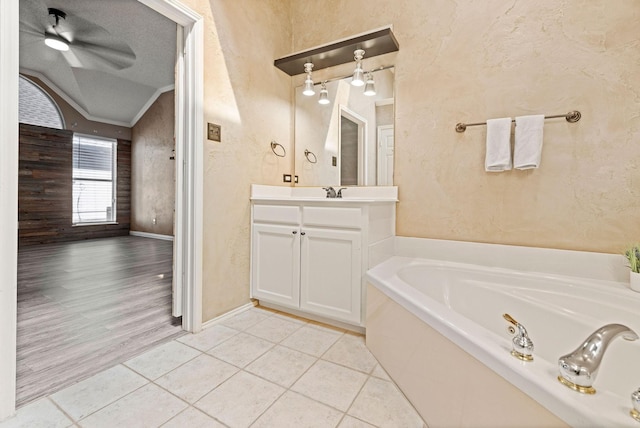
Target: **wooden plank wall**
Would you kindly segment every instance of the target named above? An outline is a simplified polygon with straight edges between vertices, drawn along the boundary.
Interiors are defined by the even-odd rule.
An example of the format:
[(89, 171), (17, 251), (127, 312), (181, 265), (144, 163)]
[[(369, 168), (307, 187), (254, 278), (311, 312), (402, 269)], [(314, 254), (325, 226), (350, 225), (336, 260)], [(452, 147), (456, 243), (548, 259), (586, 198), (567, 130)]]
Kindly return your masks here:
[(47, 243), (127, 235), (130, 227), (131, 148), (131, 141), (118, 140), (117, 167), (117, 224), (72, 227), (72, 131), (54, 129), (24, 124), (20, 124), (19, 145), (19, 180), (18, 184), (19, 234), (19, 246)]

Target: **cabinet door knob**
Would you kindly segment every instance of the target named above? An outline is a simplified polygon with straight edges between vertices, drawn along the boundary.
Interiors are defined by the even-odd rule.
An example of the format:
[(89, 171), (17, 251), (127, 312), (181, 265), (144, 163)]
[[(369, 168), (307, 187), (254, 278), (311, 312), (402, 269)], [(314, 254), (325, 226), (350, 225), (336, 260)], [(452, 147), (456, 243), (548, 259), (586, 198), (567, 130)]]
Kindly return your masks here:
[(292, 234), (296, 235), (298, 232), (294, 230), (293, 232), (292, 230)]
[(306, 235), (306, 232), (301, 232), (301, 235)]

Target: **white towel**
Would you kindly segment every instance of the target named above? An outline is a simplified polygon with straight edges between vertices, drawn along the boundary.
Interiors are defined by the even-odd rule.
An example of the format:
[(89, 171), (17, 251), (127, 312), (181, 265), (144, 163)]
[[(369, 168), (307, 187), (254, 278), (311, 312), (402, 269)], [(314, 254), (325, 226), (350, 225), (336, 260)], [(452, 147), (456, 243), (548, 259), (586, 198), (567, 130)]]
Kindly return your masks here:
[(486, 150), (485, 163), (485, 170), (488, 172), (498, 172), (512, 169), (510, 136), (511, 132), (511, 118), (500, 118), (498, 119), (491, 119), (487, 120)]
[(543, 137), (544, 115), (531, 115), (529, 116), (521, 116), (516, 118), (514, 153), (514, 167), (521, 170), (538, 168), (540, 164), (543, 141)]

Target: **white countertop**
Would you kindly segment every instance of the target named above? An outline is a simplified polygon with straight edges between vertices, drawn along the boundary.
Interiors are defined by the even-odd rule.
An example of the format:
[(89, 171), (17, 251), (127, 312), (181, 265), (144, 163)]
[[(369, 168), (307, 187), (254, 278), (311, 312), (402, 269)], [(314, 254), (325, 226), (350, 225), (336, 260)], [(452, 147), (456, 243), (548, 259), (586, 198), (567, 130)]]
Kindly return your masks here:
[[(364, 187), (356, 186), (343, 188), (343, 198), (326, 198), (326, 191), (319, 187), (295, 187), (275, 186), (252, 184), (250, 200), (256, 202), (304, 202), (309, 203), (314, 202), (323, 203), (327, 202), (336, 203), (367, 203), (390, 202), (397, 202), (398, 191), (397, 186), (386, 186)], [(336, 191), (341, 188), (337, 186)]]

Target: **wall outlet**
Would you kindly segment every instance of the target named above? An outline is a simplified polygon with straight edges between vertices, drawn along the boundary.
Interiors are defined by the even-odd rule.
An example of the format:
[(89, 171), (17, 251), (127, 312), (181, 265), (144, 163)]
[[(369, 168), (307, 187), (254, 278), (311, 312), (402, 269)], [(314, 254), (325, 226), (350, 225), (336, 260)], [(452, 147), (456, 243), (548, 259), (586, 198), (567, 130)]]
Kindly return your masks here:
[(211, 123), (207, 123), (207, 138), (210, 140), (214, 141), (221, 142), (221, 126), (216, 124)]
[(154, 217), (152, 220), (152, 224), (155, 225), (157, 224), (157, 218)]
[(336, 156), (332, 156), (332, 166), (337, 166), (337, 158)]
[(292, 175), (290, 174), (283, 174), (283, 182), (287, 183), (291, 183), (292, 181)]

